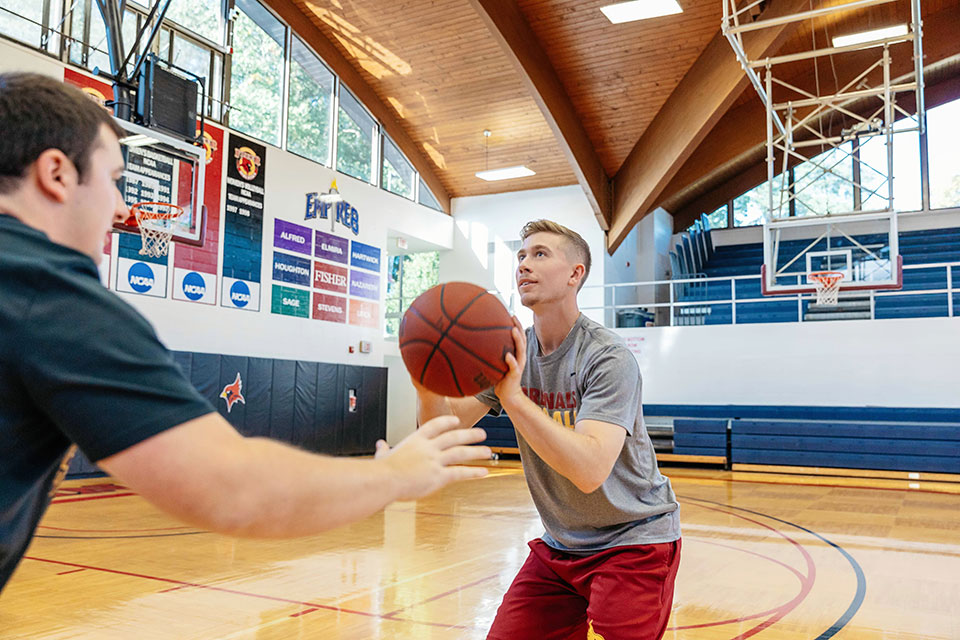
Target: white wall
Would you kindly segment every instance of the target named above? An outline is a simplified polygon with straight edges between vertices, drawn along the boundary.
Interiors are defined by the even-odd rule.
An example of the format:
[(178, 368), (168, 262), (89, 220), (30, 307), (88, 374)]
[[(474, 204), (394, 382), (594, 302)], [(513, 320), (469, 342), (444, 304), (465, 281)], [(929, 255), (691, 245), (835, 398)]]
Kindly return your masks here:
[[(579, 233), (590, 246), (593, 262), (587, 285), (604, 283), (604, 235), (581, 188), (575, 185), (562, 187), (451, 199), (455, 225), (453, 250), (440, 256), (440, 281), (464, 280), (498, 291), (505, 303), (526, 327), (532, 324), (532, 314), (520, 305), (515, 290), (515, 250), (508, 248), (506, 243), (519, 240), (520, 231), (526, 222), (542, 218), (550, 219)], [(602, 307), (602, 291), (583, 289), (579, 299), (581, 307)], [(602, 309), (585, 313), (602, 322)], [(493, 243), (493, 253), (489, 252), (489, 244)]]
[(917, 319), (623, 329), (616, 330), (634, 346), (643, 377), (643, 400), (645, 404), (714, 405), (783, 405), (960, 408), (960, 318)]

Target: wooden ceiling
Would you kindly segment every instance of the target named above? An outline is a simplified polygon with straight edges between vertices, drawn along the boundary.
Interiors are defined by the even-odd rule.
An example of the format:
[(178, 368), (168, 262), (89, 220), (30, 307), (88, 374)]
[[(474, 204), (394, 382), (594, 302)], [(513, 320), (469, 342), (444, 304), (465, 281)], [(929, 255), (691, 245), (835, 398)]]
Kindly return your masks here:
[[(680, 210), (711, 188), (711, 180), (730, 177), (729, 161), (744, 150), (726, 139), (738, 135), (736, 113), (755, 117), (759, 101), (720, 34), (722, 0), (679, 0), (683, 14), (613, 26), (600, 11), (606, 0), (265, 0), (319, 52), (395, 138), (445, 204), (449, 198), (581, 183), (613, 250), (639, 218), (663, 203)], [(909, 0), (898, 0), (842, 18), (818, 21), (813, 28), (789, 25), (764, 39), (751, 36), (757, 48), (770, 55), (808, 48), (813, 38), (824, 44), (829, 37), (904, 22), (909, 16)], [(923, 14), (931, 33), (948, 42), (933, 43), (938, 56), (960, 54), (960, 41), (928, 20), (960, 19), (958, 0), (923, 0)], [(843, 4), (843, 0), (764, 0), (764, 17), (832, 4)], [(477, 179), (475, 171), (524, 164), (537, 172), (533, 177), (490, 183)], [(833, 70), (821, 66), (818, 80), (833, 83)], [(699, 167), (697, 158), (712, 151), (713, 157)], [(493, 132), (488, 141), (482, 136), (485, 128)]]

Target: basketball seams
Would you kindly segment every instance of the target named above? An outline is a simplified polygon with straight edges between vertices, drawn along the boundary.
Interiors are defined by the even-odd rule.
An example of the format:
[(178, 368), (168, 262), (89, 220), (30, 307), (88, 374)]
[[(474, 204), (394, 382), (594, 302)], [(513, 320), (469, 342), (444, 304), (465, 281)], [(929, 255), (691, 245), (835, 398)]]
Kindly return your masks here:
[(447, 285), (441, 284), (439, 305), (442, 313), (450, 319), (450, 326), (445, 329), (437, 340), (432, 351), (428, 356), (423, 365), (423, 370), (420, 377), (420, 382), (422, 385), (426, 371), (433, 357), (439, 348), (443, 340), (447, 337), (447, 333), (456, 325), (456, 321), (478, 300), (488, 292), (482, 290), (460, 310), (456, 317), (451, 318), (445, 311), (443, 302), (445, 290)]
[[(462, 398), (463, 394), (464, 395), (461, 387), (459, 383), (455, 369), (452, 362), (447, 354), (441, 349), (438, 350), (441, 356), (442, 355), (448, 366), (450, 370), (451, 377), (453, 380), (458, 392)], [(424, 365), (424, 375), (428, 367), (427, 365)]]

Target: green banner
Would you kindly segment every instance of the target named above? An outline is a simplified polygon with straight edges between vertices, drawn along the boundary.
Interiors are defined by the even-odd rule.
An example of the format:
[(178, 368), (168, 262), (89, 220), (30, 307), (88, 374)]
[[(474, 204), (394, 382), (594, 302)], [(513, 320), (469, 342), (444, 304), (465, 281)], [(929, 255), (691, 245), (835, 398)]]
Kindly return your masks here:
[(272, 292), (272, 313), (293, 316), (297, 317), (308, 318), (310, 314), (310, 292), (308, 291), (277, 285), (273, 285)]

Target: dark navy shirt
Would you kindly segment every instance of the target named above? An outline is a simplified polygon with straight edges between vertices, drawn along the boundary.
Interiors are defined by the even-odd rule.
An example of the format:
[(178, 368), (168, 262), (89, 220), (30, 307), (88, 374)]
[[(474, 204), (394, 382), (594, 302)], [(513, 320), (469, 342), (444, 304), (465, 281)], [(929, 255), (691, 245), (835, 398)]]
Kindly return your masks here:
[(0, 589), (9, 580), (49, 502), (54, 477), (71, 442), (76, 443), (91, 461), (102, 460), (169, 428), (214, 411), (207, 401), (191, 386), (148, 322), (130, 306), (101, 285), (96, 265), (88, 256), (49, 240), (46, 235), (7, 215), (0, 215)]

